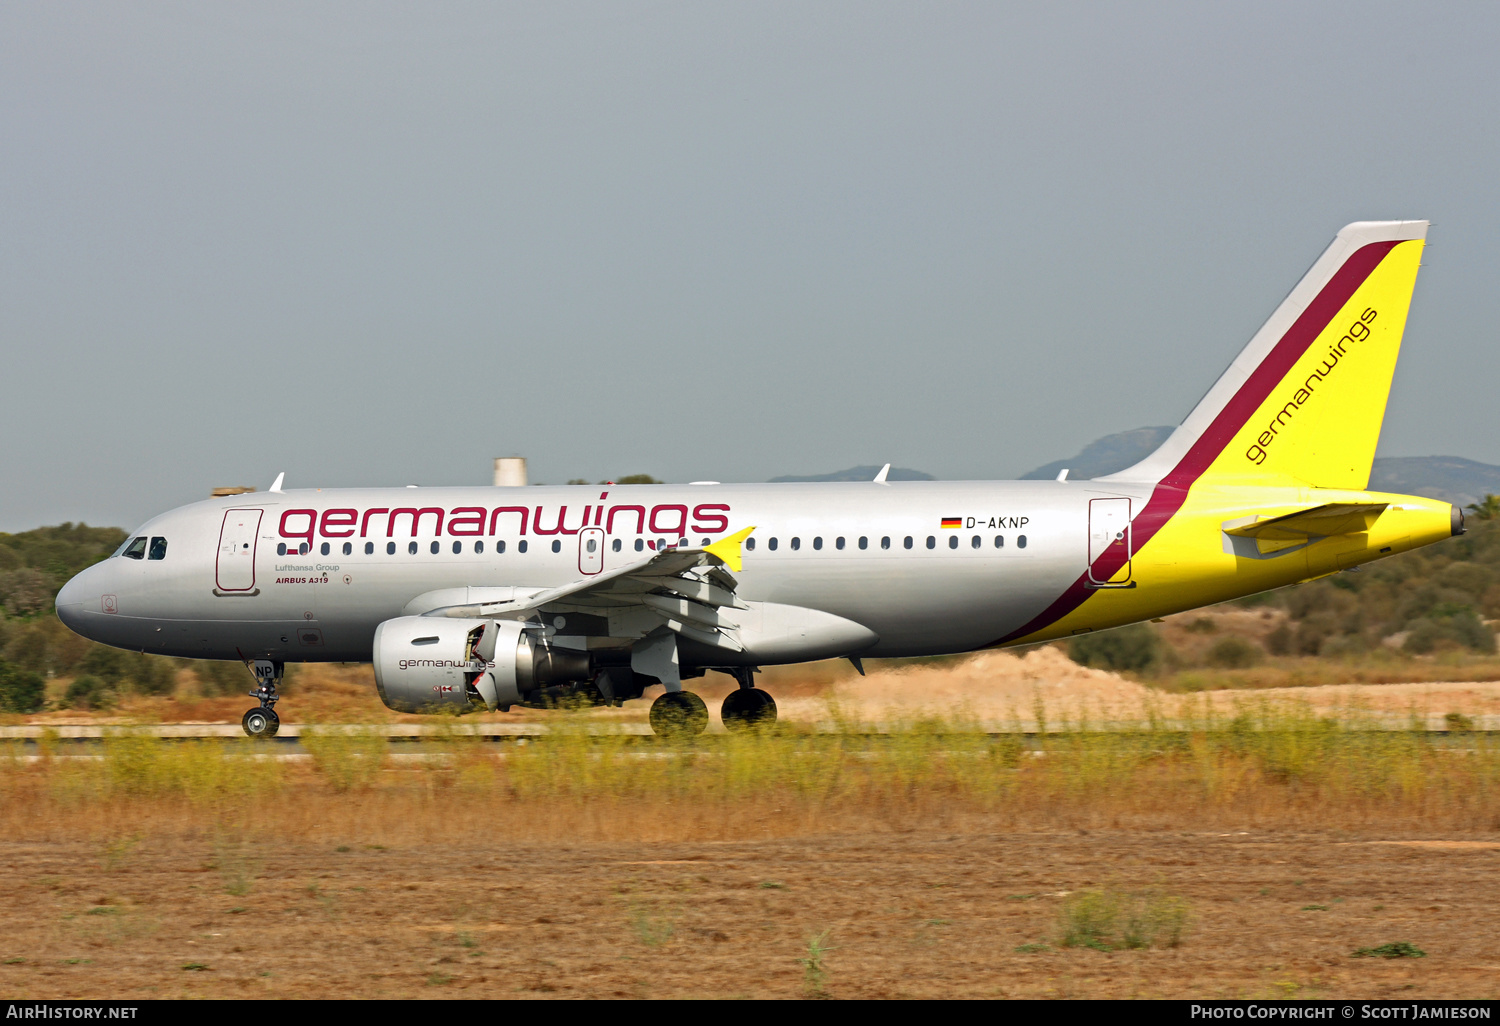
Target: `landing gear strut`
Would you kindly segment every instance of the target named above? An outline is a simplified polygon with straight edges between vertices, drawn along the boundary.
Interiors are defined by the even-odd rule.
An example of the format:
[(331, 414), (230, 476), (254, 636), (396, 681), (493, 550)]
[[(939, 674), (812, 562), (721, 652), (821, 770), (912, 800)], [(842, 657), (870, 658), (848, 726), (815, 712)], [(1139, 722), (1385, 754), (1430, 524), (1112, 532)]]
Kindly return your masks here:
[(279, 700), (278, 685), (284, 673), (284, 663), (267, 660), (254, 660), (251, 665), (258, 686), (248, 694), (259, 699), (260, 705), (247, 711), (242, 718), (242, 727), (249, 737), (275, 737), (279, 729), (279, 718), (274, 709), (274, 705)]

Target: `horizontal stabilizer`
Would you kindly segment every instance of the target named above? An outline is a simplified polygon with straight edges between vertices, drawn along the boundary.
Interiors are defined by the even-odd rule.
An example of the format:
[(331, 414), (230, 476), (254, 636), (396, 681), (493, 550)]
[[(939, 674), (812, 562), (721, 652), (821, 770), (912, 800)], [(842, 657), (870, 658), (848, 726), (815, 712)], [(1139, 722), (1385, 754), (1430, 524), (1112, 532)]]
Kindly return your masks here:
[(1290, 514), (1268, 518), (1255, 516), (1227, 522), (1222, 526), (1226, 534), (1266, 541), (1306, 541), (1309, 536), (1326, 537), (1368, 531), (1378, 518), (1388, 507), (1388, 503), (1329, 503), (1324, 505)]

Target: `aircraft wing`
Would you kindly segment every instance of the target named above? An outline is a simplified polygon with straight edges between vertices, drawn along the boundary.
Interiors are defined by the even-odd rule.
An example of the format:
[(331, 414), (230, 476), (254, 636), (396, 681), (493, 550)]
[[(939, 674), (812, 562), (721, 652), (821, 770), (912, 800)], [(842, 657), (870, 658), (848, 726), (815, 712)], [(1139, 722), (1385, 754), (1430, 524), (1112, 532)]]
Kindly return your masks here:
[(599, 634), (620, 637), (642, 637), (661, 626), (702, 643), (741, 652), (736, 623), (719, 611), (724, 608), (747, 609), (735, 595), (738, 582), (731, 572), (741, 570), (741, 545), (755, 528), (751, 527), (703, 548), (670, 547), (635, 562), (548, 590), (513, 599), (443, 607), (427, 611), (424, 615), (494, 618), (500, 620), (536, 621), (538, 627), (552, 627), (560, 617), (567, 633)]
[(1251, 538), (1266, 542), (1306, 542), (1310, 536), (1324, 537), (1368, 531), (1379, 517), (1388, 507), (1388, 503), (1329, 503), (1314, 508), (1276, 517), (1263, 518), (1258, 515), (1227, 522), (1222, 526), (1225, 533), (1233, 536)]

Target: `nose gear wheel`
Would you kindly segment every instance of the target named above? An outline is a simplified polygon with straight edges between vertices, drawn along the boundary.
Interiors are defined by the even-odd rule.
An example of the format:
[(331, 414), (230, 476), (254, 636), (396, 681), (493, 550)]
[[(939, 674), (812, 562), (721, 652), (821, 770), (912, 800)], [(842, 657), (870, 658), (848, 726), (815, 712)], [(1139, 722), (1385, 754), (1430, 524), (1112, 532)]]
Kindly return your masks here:
[(251, 737), (269, 738), (277, 735), (279, 728), (279, 718), (273, 709), (266, 707), (256, 707), (247, 711), (242, 718), (242, 727), (247, 735)]

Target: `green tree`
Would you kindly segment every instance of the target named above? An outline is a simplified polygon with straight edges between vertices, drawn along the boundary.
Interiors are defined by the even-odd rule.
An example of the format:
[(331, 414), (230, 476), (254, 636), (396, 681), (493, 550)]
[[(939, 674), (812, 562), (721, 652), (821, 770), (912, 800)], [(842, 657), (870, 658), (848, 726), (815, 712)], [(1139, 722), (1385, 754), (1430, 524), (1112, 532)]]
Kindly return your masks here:
[[(633, 474), (623, 476), (612, 483), (619, 485), (650, 484), (661, 484), (665, 483), (648, 474)], [(612, 482), (599, 482), (602, 484), (608, 484)]]
[(45, 699), (45, 682), (40, 674), (0, 661), (0, 711), (16, 713), (31, 713), (41, 710)]
[(1466, 508), (1475, 519), (1488, 521), (1500, 518), (1500, 496), (1487, 493), (1482, 502), (1468, 505)]

